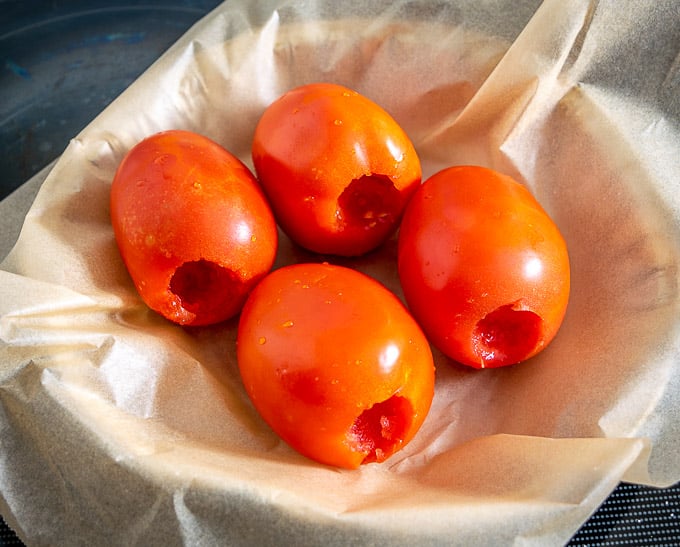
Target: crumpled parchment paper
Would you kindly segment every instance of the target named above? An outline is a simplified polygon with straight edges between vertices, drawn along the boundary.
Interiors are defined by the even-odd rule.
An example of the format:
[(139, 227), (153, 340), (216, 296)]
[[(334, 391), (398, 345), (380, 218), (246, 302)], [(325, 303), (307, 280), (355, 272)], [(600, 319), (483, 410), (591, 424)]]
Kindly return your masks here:
[[(233, 1), (227, 1), (195, 26), (69, 144), (43, 184), (26, 217), (18, 241), (0, 269), (0, 509), (23, 539), (33, 545), (427, 545), (552, 545), (566, 542), (621, 480), (666, 487), (680, 480), (680, 299), (678, 289), (680, 250), (680, 113), (679, 14), (675, 0), (644, 3), (631, 0), (426, 1)], [(385, 463), (345, 472), (315, 464), (283, 444), (256, 415), (240, 383), (234, 349), (236, 320), (210, 328), (181, 329), (149, 311), (138, 298), (117, 251), (108, 215), (109, 183), (125, 151), (147, 135), (168, 128), (192, 129), (216, 140), (250, 164), (250, 145), (255, 125), (264, 108), (287, 89), (310, 81), (332, 81), (352, 87), (385, 107), (409, 132), (421, 156), (425, 177), (450, 164), (483, 164), (508, 173), (528, 186), (558, 224), (570, 246), (572, 291), (567, 317), (555, 342), (534, 360), (507, 369), (475, 371), (456, 366), (437, 353), (437, 391), (430, 415), (412, 444)], [(351, 264), (379, 279), (399, 295), (394, 238), (378, 251)], [(283, 237), (277, 265), (306, 258)]]

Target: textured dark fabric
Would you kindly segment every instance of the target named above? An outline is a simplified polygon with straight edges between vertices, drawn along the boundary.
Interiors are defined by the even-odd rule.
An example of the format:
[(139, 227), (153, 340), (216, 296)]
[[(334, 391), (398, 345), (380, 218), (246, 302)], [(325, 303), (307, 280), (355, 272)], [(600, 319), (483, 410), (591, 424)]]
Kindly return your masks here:
[(21, 541), (16, 535), (7, 525), (3, 518), (0, 515), (0, 547), (7, 547), (22, 546), (24, 545)]
[(680, 546), (680, 483), (668, 489), (656, 489), (624, 483), (619, 486), (571, 540), (569, 546), (604, 546)]

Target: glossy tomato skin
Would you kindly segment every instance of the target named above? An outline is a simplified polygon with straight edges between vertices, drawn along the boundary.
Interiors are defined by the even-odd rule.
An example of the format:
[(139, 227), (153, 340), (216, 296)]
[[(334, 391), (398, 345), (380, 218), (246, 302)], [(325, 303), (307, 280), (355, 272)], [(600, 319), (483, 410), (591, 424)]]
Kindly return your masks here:
[(278, 244), (276, 224), (271, 210), (253, 175), (244, 164), (222, 147), (205, 137), (188, 131), (172, 130), (152, 135), (134, 146), (123, 159), (112, 182), (110, 200), (112, 225), (119, 250), (138, 292), (148, 306), (168, 319), (182, 325), (205, 325), (228, 319), (239, 312), (250, 290), (272, 268)]
[(558, 228), (528, 190), (509, 177), (487, 168), (472, 166), (457, 166), (442, 170), (425, 181), (408, 206), (400, 229), (398, 251), (399, 275), (407, 303), (432, 343), (452, 359), (471, 367), (486, 368), (510, 365), (532, 357), (548, 345), (557, 333), (566, 311), (570, 288), (570, 268), (566, 244)]
[(346, 87), (329, 83), (312, 83), (288, 91), (265, 110), (255, 130), (252, 153), (256, 173), (273, 206), (276, 218), (285, 232), (299, 245), (317, 253), (348, 256), (362, 255), (380, 245), (395, 231), (406, 203), (421, 181), (421, 166), (416, 150), (405, 132), (389, 114), (374, 102)]
[(423, 423), (431, 404), (434, 386), (434, 366), (430, 347), (422, 331), (396, 296), (375, 280), (350, 268), (325, 264), (300, 263), (275, 270), (254, 289), (243, 308), (238, 328), (237, 356), (244, 385), (256, 409), (276, 433), (293, 448), (309, 458), (328, 465), (352, 469), (364, 463), (383, 461), (410, 441)]

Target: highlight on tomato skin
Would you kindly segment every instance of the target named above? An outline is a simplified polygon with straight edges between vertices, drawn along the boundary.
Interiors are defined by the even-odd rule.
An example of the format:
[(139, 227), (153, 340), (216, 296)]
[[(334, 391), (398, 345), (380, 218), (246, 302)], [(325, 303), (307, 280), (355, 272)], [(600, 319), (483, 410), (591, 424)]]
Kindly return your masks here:
[(221, 146), (205, 137), (189, 131), (171, 130), (151, 135), (134, 146), (122, 160), (112, 181), (110, 199), (112, 225), (119, 250), (139, 294), (149, 307), (173, 322), (189, 326), (212, 324), (228, 319), (239, 312), (250, 290), (272, 268), (278, 247), (278, 233), (272, 211), (254, 176), (243, 163)]
[(349, 88), (332, 83), (316, 82), (290, 89), (265, 109), (256, 127), (252, 147), (252, 158), (256, 174), (269, 198), (279, 224), (291, 239), (301, 246), (316, 253), (346, 256), (362, 255), (376, 248), (395, 232), (407, 202), (421, 182), (421, 164), (415, 149), (407, 134), (389, 114), (376, 103)]
[(455, 361), (476, 368), (488, 368), (511, 365), (527, 360), (546, 348), (557, 334), (566, 312), (570, 289), (570, 267), (567, 246), (557, 226), (530, 192), (515, 180), (494, 170), (477, 166), (456, 166), (443, 169), (426, 180), (408, 205), (400, 229), (398, 245), (398, 267), (400, 280), (409, 308), (434, 346)]
[(434, 392), (434, 365), (430, 346), (422, 331), (400, 300), (376, 280), (348, 267), (316, 263), (300, 263), (277, 269), (263, 279), (251, 293), (242, 310), (237, 332), (237, 359), (244, 387), (260, 416), (289, 445), (303, 455), (322, 464), (350, 469), (372, 462), (382, 462), (409, 443), (421, 426), (429, 410)]

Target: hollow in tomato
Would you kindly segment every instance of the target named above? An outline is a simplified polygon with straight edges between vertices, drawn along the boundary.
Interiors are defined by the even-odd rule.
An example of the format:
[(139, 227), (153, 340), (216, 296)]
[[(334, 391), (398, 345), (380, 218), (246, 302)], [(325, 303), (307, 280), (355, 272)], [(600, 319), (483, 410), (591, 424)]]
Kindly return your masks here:
[(394, 232), (400, 220), (406, 203), (421, 181), (421, 165), (413, 145), (405, 132), (390, 115), (373, 101), (346, 87), (329, 83), (311, 83), (288, 91), (265, 110), (256, 128), (252, 148), (252, 157), (256, 173), (272, 204), (277, 221), (290, 238), (300, 245), (314, 252), (347, 256), (361, 255), (379, 246)]
[(377, 281), (353, 269), (327, 264), (299, 263), (276, 270), (259, 283), (249, 297), (242, 311), (237, 334), (237, 358), (245, 388), (259, 414), (283, 440), (302, 454), (321, 463), (346, 468), (355, 468), (364, 463), (383, 461), (406, 445), (418, 431), (430, 408), (434, 386), (434, 364), (429, 344), (420, 328), (397, 297)]
[(139, 294), (148, 306), (168, 319), (181, 325), (202, 325), (219, 322), (237, 314), (251, 289), (272, 268), (278, 244), (277, 230), (273, 214), (254, 176), (244, 164), (222, 147), (205, 137), (188, 131), (172, 130), (152, 135), (134, 146), (123, 159), (112, 182), (110, 200), (112, 225), (120, 252)]
[(472, 166), (458, 166), (444, 169), (426, 180), (408, 205), (400, 229), (398, 251), (399, 276), (408, 306), (433, 344), (452, 359), (469, 366), (483, 368), (510, 365), (530, 358), (546, 347), (556, 335), (565, 315), (570, 291), (570, 267), (566, 244), (558, 228), (542, 207), (525, 187), (509, 177), (487, 168)]

